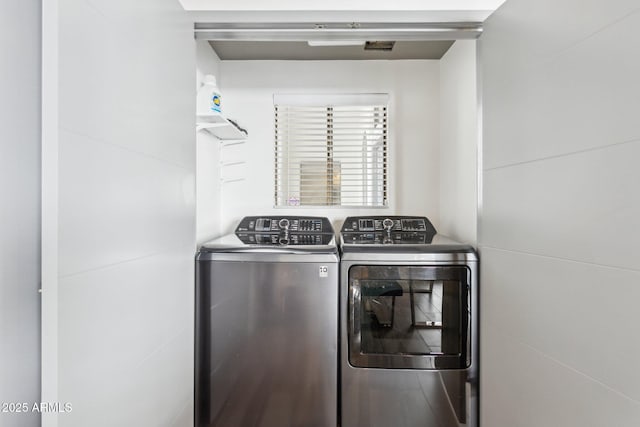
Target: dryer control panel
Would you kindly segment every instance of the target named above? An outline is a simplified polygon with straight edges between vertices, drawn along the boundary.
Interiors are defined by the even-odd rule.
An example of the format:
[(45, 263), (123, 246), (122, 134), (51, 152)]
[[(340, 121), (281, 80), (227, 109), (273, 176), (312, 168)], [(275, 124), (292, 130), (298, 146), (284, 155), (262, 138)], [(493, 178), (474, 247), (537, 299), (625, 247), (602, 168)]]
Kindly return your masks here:
[(341, 232), (344, 244), (421, 244), (430, 243), (437, 232), (429, 220), (425, 217), (385, 216), (369, 216), (367, 217), (348, 217), (342, 227)]

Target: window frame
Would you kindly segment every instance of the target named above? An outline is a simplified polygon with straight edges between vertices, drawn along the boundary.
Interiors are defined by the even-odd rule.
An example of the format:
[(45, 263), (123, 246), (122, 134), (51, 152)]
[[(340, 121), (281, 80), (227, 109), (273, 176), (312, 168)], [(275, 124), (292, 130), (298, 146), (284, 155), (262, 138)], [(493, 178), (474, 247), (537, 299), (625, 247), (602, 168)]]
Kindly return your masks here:
[[(274, 208), (371, 208), (376, 209), (389, 207), (389, 94), (362, 93), (358, 94), (332, 94), (274, 95)], [(326, 165), (324, 175), (316, 173), (316, 182), (309, 183), (309, 176), (303, 178), (303, 164), (307, 163), (307, 169), (311, 169), (314, 162), (323, 163), (321, 157), (298, 158), (298, 194), (293, 196), (289, 189), (288, 177), (292, 176), (289, 159), (283, 161), (285, 148), (289, 157), (289, 121), (296, 122), (288, 116), (291, 111), (298, 112), (312, 111), (312, 118), (319, 120), (321, 130), (326, 128), (326, 138), (314, 139), (315, 147), (326, 147)], [(348, 131), (356, 130), (356, 136), (344, 137), (344, 122), (350, 114), (360, 121)], [(296, 141), (291, 144), (294, 154), (300, 154), (302, 148), (313, 147), (313, 143), (306, 144)], [(356, 148), (361, 150), (362, 164), (353, 161)], [(315, 187), (305, 195), (302, 190), (304, 185)], [(318, 202), (323, 191), (327, 194), (325, 202)], [(325, 113), (326, 127), (321, 120), (322, 116), (319, 109)], [(343, 192), (347, 199), (356, 199), (356, 203), (343, 200)], [(293, 127), (292, 134), (300, 133), (300, 128)], [(362, 143), (344, 142), (356, 141), (361, 137)], [(343, 191), (346, 186), (356, 188)], [(344, 181), (356, 183), (343, 185)], [(335, 185), (336, 177), (341, 181)]]

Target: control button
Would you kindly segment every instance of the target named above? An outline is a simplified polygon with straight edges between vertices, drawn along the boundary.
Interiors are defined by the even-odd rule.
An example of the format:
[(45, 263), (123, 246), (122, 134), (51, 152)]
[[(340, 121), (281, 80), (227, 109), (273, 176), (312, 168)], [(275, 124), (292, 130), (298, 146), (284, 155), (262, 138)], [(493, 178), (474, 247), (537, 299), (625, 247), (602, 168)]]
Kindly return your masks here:
[(359, 222), (359, 230), (362, 231), (373, 231), (375, 230), (374, 221), (373, 219), (360, 219)]
[(319, 221), (309, 220), (301, 220), (300, 223), (300, 230), (303, 231), (320, 231), (321, 229), (321, 224)]
[(260, 218), (259, 220), (258, 218), (255, 224), (255, 231), (270, 231), (271, 227), (271, 220), (269, 219)]

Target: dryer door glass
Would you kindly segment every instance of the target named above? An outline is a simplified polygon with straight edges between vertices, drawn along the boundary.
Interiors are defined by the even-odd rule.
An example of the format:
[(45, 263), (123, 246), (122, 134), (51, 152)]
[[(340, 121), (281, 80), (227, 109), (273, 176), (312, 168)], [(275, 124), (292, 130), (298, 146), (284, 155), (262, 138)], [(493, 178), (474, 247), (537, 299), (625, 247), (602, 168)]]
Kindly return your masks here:
[(460, 369), (470, 366), (469, 307), (469, 269), (461, 266), (353, 266), (349, 272), (349, 344), (350, 364), (359, 367), (436, 369)]

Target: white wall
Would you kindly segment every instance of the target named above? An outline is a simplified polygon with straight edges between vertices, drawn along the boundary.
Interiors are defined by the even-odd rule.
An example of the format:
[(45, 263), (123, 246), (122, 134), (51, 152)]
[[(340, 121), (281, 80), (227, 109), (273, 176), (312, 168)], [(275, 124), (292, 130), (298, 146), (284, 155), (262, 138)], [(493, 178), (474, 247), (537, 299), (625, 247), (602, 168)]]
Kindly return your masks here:
[(60, 0), (54, 10), (48, 9), (46, 21), (57, 20), (58, 30), (58, 66), (43, 70), (44, 74), (59, 72), (59, 81), (50, 82), (60, 89), (55, 107), (60, 118), (53, 139), (57, 138), (60, 148), (43, 159), (45, 169), (59, 168), (58, 187), (46, 187), (45, 200), (52, 194), (57, 195), (57, 246), (42, 255), (56, 261), (57, 277), (44, 277), (46, 292), (57, 289), (57, 315), (44, 321), (57, 325), (57, 368), (57, 384), (46, 385), (57, 392), (56, 400), (73, 404), (73, 412), (47, 416), (45, 426), (192, 426), (193, 395), (193, 257), (195, 249), (195, 78), (195, 46), (191, 24), (176, 0), (113, 1), (101, 0)]
[(510, 0), (487, 21), (481, 41), (484, 129), (483, 205), (480, 218), (482, 318), (481, 393), (482, 425), (494, 427), (529, 426), (636, 426), (640, 419), (640, 377), (636, 368), (640, 355), (637, 323), (640, 294), (640, 201), (638, 160), (640, 156), (640, 55), (640, 6), (637, 1), (584, 2), (579, 0)]
[(455, 42), (440, 61), (440, 173), (439, 177), (440, 187), (440, 232), (457, 240), (475, 245), (477, 240), (476, 233), (477, 214), (478, 126), (477, 80), (476, 65), (476, 40), (462, 40)]
[[(230, 233), (243, 215), (289, 213), (326, 216), (338, 223), (347, 216), (365, 212), (378, 215), (407, 214), (424, 215), (432, 219), (438, 228), (439, 208), (438, 162), (439, 153), (439, 66), (437, 61), (221, 61), (221, 85), (223, 89), (223, 112), (249, 131), (247, 144), (235, 147), (225, 154), (229, 160), (246, 159), (245, 181), (224, 184), (222, 189), (223, 219), (223, 231)], [(389, 147), (390, 157), (389, 182), (390, 207), (386, 209), (365, 210), (338, 208), (311, 209), (307, 208), (289, 209), (285, 208), (273, 209), (274, 173), (273, 169), (274, 129), (273, 97), (274, 93), (389, 93)]]
[[(196, 135), (196, 199), (197, 211), (196, 216), (197, 222), (196, 235), (197, 245), (201, 244), (220, 235), (221, 209), (220, 162), (220, 143), (216, 138), (206, 131), (199, 131)], [(204, 75), (211, 74), (220, 80), (220, 60), (208, 41), (196, 41), (196, 80), (197, 90), (201, 86)]]
[[(3, 55), (0, 70), (0, 158), (2, 162), (0, 169), (0, 194), (2, 198), (0, 212), (0, 402), (38, 402), (40, 397), (40, 297), (38, 293), (40, 277), (40, 105), (41, 76), (40, 69), (41, 43), (40, 20), (41, 8), (40, 1), (31, 0), (16, 2), (4, 2), (0, 9), (0, 49)], [(30, 412), (31, 406), (28, 413), (0, 413), (0, 424), (4, 427), (34, 426), (39, 424), (39, 414)]]

